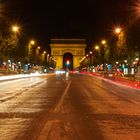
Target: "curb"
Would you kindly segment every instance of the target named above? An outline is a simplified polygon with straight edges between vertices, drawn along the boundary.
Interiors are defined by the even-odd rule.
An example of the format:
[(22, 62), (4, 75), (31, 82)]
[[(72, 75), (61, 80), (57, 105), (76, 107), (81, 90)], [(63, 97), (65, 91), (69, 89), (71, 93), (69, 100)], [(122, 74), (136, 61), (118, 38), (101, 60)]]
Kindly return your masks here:
[(80, 72), (80, 74), (85, 74), (98, 77), (102, 78), (104, 81), (105, 79), (113, 82), (119, 84), (124, 85), (130, 87), (132, 87), (136, 89), (140, 89), (140, 81), (136, 79), (137, 80), (128, 79), (121, 77), (109, 78), (105, 78), (103, 74), (96, 73), (84, 72)]

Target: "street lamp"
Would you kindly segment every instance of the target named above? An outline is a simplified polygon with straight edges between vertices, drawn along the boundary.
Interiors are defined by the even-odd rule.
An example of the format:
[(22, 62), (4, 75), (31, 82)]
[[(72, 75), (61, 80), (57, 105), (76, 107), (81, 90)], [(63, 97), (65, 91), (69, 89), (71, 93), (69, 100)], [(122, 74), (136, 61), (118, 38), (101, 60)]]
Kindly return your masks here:
[(19, 26), (15, 25), (13, 26), (12, 27), (12, 31), (16, 33), (19, 32)]
[(99, 50), (99, 46), (97, 44), (95, 47), (96, 50)]
[(45, 64), (47, 60), (46, 61), (47, 57), (47, 52), (45, 51), (43, 51), (41, 55), (41, 61), (44, 66), (45, 66)]
[(36, 54), (38, 55), (40, 51), (41, 47), (39, 45), (36, 49)]
[(33, 55), (36, 53), (35, 49), (33, 49), (34, 44), (35, 46), (35, 42), (36, 41), (32, 40), (29, 42), (28, 49), (28, 53), (29, 61), (34, 61), (35, 56)]
[(100, 63), (100, 48), (97, 44), (95, 47), (95, 50), (99, 51), (99, 65)]
[(106, 44), (106, 40), (102, 40), (101, 42), (104, 46)]
[(88, 53), (93, 54), (93, 52), (91, 51)]
[(115, 30), (116, 35), (117, 34), (120, 34), (121, 32), (121, 28), (119, 27), (118, 26)]
[(12, 67), (12, 62), (14, 58), (15, 58), (13, 54), (14, 48), (16, 48), (18, 43), (18, 36), (17, 36), (19, 32), (19, 26), (15, 25), (11, 26), (11, 33), (9, 38), (9, 42), (8, 40), (10, 47), (9, 51), (9, 55), (11, 62), (11, 69)]
[(90, 55), (90, 59), (89, 57), (90, 63), (90, 67), (93, 63), (93, 54), (92, 56), (93, 52), (91, 50), (89, 53)]
[(114, 49), (114, 53), (116, 57), (116, 60), (121, 59), (126, 59), (127, 54), (126, 43), (125, 33), (124, 28), (122, 28), (118, 26), (119, 27), (114, 28), (114, 32), (116, 36), (116, 40)]
[(105, 51), (106, 40), (102, 40), (101, 42), (102, 46), (101, 44), (102, 50), (102, 55), (103, 59), (102, 57), (103, 67), (103, 71), (105, 68), (105, 59), (104, 61), (105, 57), (104, 59)]
[(42, 52), (45, 54), (46, 54), (46, 51)]
[(35, 43), (34, 39), (33, 41), (32, 39), (30, 42), (31, 45), (34, 45)]
[(127, 60), (124, 60), (125, 63), (127, 63)]

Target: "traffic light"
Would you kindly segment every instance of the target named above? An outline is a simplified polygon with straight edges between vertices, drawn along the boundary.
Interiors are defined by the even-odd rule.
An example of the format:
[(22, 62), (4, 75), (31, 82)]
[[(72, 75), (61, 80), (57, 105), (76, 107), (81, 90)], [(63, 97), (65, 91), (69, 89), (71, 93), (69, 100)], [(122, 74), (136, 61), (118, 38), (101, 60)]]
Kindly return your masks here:
[(67, 67), (68, 66), (70, 65), (70, 61), (68, 59), (66, 62)]

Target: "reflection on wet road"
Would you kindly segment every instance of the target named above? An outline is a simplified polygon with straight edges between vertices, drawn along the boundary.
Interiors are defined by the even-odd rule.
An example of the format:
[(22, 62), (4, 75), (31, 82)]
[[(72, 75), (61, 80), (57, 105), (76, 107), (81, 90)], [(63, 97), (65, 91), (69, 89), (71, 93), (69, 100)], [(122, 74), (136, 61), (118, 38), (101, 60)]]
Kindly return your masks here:
[(122, 87), (95, 77), (86, 76), (78, 74), (72, 74), (69, 78), (62, 75), (49, 75), (40, 77), (36, 77), (0, 82), (0, 140), (70, 140), (115, 140), (117, 139), (122, 140), (126, 139), (133, 140), (140, 140), (140, 90), (132, 89), (133, 88)]

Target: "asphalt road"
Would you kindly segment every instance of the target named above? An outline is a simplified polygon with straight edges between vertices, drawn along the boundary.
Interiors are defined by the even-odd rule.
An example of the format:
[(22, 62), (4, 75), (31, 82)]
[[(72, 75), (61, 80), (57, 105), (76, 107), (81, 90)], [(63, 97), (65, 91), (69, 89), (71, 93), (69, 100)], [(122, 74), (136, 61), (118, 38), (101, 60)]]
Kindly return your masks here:
[(127, 140), (140, 140), (140, 90), (135, 89), (111, 83), (102, 79), (97, 78), (92, 76), (87, 76), (78, 74), (74, 74), (67, 77), (63, 75), (50, 75), (38, 77), (26, 78), (6, 81), (0, 82), (0, 140)]

